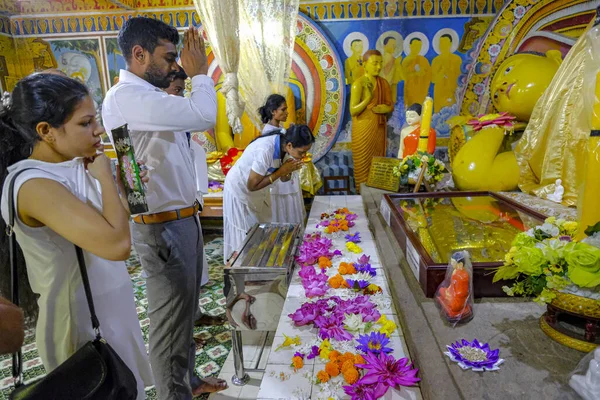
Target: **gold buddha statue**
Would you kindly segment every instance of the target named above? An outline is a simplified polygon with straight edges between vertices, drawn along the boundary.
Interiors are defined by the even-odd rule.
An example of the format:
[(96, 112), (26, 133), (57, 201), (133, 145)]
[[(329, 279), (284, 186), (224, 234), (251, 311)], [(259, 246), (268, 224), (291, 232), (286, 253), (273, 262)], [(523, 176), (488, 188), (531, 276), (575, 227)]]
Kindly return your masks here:
[(367, 181), (371, 163), (373, 157), (386, 155), (387, 129), (387, 114), (393, 111), (393, 104), (390, 86), (386, 80), (379, 76), (382, 66), (383, 59), (381, 53), (376, 50), (369, 50), (363, 55), (365, 72), (363, 76), (354, 81), (351, 88), (350, 105), (350, 113), (352, 117), (352, 148), (354, 164), (354, 174), (356, 190), (360, 193), (360, 184)]

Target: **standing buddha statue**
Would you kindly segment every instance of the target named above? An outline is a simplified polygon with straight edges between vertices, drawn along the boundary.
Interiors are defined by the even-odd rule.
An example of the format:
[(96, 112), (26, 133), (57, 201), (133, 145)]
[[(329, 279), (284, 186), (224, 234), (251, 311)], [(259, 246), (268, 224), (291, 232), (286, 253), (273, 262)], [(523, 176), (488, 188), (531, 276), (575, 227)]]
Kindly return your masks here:
[(379, 76), (383, 61), (381, 53), (376, 50), (369, 50), (363, 55), (365, 72), (363, 76), (352, 83), (350, 102), (350, 113), (352, 117), (352, 148), (354, 164), (354, 173), (356, 190), (360, 193), (360, 184), (366, 182), (368, 178), (372, 157), (385, 156), (386, 152), (387, 132), (387, 114), (393, 111), (393, 104), (390, 86), (387, 81)]

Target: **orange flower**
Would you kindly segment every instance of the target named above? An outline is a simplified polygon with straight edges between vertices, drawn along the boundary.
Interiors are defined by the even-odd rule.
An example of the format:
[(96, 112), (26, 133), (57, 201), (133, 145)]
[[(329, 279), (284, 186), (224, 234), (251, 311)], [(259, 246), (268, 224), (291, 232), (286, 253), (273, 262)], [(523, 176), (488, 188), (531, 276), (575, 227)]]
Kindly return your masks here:
[(354, 354), (349, 352), (347, 352), (340, 357), (340, 361), (343, 363), (348, 360), (354, 362)]
[(358, 381), (359, 375), (358, 371), (353, 367), (347, 369), (347, 370), (343, 372), (344, 379), (347, 383), (351, 385)]
[(354, 356), (352, 360), (349, 359), (344, 361), (341, 367), (341, 372), (344, 373), (350, 368), (354, 368)]
[(325, 383), (329, 381), (330, 377), (328, 373), (326, 371), (322, 370), (317, 373), (317, 378), (320, 382), (321, 383)]
[(348, 274), (355, 274), (357, 272), (354, 266), (355, 265), (351, 263), (349, 264), (348, 265)]
[(342, 283), (341, 287), (344, 288), (350, 288), (350, 287), (347, 281), (345, 279)]
[(348, 263), (344, 262), (341, 262), (338, 269), (339, 274), (343, 275), (348, 274)]
[(325, 371), (332, 377), (335, 377), (339, 375), (340, 373), (339, 367), (337, 363), (335, 362), (331, 362), (331, 361), (327, 363), (325, 367)]
[(332, 266), (331, 260), (328, 258), (323, 256), (319, 258), (318, 263), (318, 264), (321, 269), (328, 268)]
[(340, 288), (343, 282), (345, 282), (344, 278), (339, 274), (338, 274), (328, 280), (329, 284), (332, 288), (336, 289)]
[(341, 353), (340, 352), (336, 350), (332, 350), (329, 354), (329, 360), (334, 362), (338, 360), (338, 359), (341, 355)]
[(296, 356), (292, 358), (292, 365), (295, 369), (296, 370), (301, 369), (303, 366), (303, 360), (300, 356)]
[(357, 354), (354, 356), (355, 360), (355, 364), (365, 364), (366, 361), (364, 359), (360, 354)]

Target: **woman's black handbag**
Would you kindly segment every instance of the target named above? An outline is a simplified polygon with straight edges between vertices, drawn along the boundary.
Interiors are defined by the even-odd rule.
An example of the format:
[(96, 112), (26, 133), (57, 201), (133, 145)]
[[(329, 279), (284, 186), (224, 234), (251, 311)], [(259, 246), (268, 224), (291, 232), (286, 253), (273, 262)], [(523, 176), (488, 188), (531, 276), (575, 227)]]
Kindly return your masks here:
[[(10, 395), (10, 399), (15, 400), (127, 400), (135, 400), (138, 394), (135, 376), (109, 344), (101, 337), (98, 319), (96, 315), (83, 253), (81, 247), (75, 246), (80, 271), (91, 316), (92, 325), (96, 333), (96, 338), (86, 344), (55, 369), (42, 378), (27, 384), (23, 384), (22, 364), (22, 352), (13, 355), (13, 376), (15, 380), (15, 389)], [(12, 288), (12, 302), (18, 306), (17, 244), (13, 231), (15, 220), (16, 208), (14, 202), (14, 186), (16, 178), (25, 169), (14, 175), (8, 190), (9, 202), (9, 223), (7, 229), (10, 247), (10, 257), (12, 272), (11, 282)]]

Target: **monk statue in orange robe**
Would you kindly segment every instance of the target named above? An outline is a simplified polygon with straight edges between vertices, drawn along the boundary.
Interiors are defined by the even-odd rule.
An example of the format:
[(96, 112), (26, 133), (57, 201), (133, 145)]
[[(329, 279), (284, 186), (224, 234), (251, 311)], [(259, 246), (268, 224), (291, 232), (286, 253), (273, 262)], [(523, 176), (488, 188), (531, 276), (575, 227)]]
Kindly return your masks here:
[(436, 296), (437, 302), (448, 319), (453, 322), (469, 320), (472, 316), (472, 307), (469, 302), (470, 290), (470, 274), (464, 267), (465, 260), (459, 252), (460, 257), (456, 257), (451, 258), (451, 265), (453, 269), (451, 277), (450, 283), (447, 287), (441, 286)]
[[(400, 144), (398, 158), (401, 159), (416, 153), (421, 135), (421, 127), (422, 105), (418, 103), (415, 103), (408, 107), (406, 113), (406, 121), (408, 126), (402, 129), (400, 137)], [(430, 154), (434, 154), (436, 146), (436, 130), (430, 127), (427, 146), (427, 152)]]
[(376, 50), (369, 50), (363, 56), (365, 72), (363, 76), (354, 81), (351, 88), (350, 107), (350, 113), (352, 117), (352, 147), (354, 166), (354, 173), (356, 190), (360, 194), (360, 185), (367, 181), (371, 163), (373, 157), (384, 157), (386, 153), (387, 131), (387, 115), (393, 111), (393, 104), (390, 85), (385, 79), (379, 76), (382, 67), (383, 59), (381, 53)]

